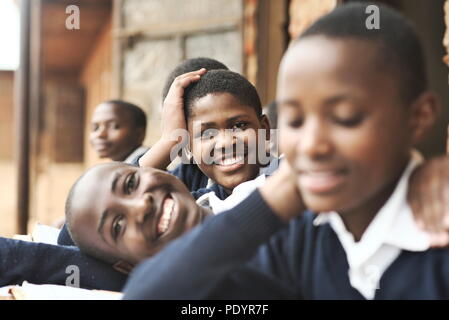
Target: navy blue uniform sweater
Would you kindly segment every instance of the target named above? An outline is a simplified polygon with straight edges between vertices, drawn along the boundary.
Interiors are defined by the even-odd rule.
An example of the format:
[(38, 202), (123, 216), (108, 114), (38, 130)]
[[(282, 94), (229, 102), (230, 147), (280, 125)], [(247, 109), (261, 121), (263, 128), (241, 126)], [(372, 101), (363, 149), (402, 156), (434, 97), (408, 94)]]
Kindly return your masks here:
[(72, 273), (66, 273), (67, 266), (76, 265), (79, 269), (80, 283), (80, 287), (90, 289), (99, 289), (116, 291), (120, 291), (125, 283), (127, 276), (114, 270), (111, 266), (101, 261), (83, 254), (75, 247), (58, 246), (49, 244), (29, 242), (5, 238), (0, 237), (0, 286), (19, 284), (25, 281), (35, 284), (53, 284), (66, 285), (66, 280)]
[[(176, 240), (157, 255), (143, 262), (134, 270), (125, 287), (125, 299), (364, 299), (362, 295), (350, 285), (348, 274), (348, 265), (345, 252), (332, 228), (327, 224), (317, 227), (313, 225), (314, 214), (307, 212), (286, 225), (272, 212), (257, 190), (241, 204), (229, 211), (211, 218), (188, 234)], [(385, 272), (380, 281), (380, 288), (376, 293), (375, 299), (449, 299), (449, 249), (432, 249), (424, 252), (413, 252), (403, 251)]]

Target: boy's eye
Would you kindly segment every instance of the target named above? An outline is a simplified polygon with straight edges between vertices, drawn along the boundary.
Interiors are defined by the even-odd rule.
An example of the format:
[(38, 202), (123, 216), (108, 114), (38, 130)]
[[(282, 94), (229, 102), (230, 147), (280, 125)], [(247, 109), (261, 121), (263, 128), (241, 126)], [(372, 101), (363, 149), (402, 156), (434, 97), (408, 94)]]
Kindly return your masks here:
[(137, 188), (137, 183), (136, 172), (132, 172), (134, 173), (128, 175), (125, 180), (124, 187), (124, 193), (128, 195)]
[(248, 127), (248, 123), (244, 122), (238, 122), (233, 125), (232, 129), (237, 131), (240, 130), (244, 130)]
[(113, 129), (116, 130), (120, 129), (120, 125), (118, 123), (112, 122), (110, 123), (109, 123), (108, 127)]
[(334, 117), (333, 120), (338, 124), (347, 127), (354, 127), (360, 124), (364, 118), (363, 115), (359, 114), (359, 115), (348, 117), (342, 118), (344, 117)]
[(208, 140), (218, 135), (218, 130), (212, 129), (208, 129), (201, 133), (201, 139), (204, 140)]
[(296, 118), (298, 119), (290, 120), (287, 122), (289, 127), (293, 128), (297, 128), (301, 127), (304, 121), (304, 119), (302, 118)]
[(112, 227), (112, 238), (116, 241), (118, 237), (121, 233), (123, 229), (124, 223), (124, 216), (122, 215), (118, 215), (116, 219), (114, 221)]
[(94, 124), (91, 126), (91, 130), (94, 132), (98, 130), (99, 129), (99, 125), (98, 124)]

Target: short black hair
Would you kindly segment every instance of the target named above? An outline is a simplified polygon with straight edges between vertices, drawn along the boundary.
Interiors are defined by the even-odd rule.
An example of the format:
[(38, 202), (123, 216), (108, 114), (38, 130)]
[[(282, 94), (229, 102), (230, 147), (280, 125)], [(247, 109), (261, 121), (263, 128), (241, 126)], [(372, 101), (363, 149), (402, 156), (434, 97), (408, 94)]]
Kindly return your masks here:
[(134, 104), (126, 101), (120, 100), (108, 100), (103, 102), (103, 104), (110, 104), (122, 109), (123, 110), (130, 113), (134, 122), (134, 125), (138, 128), (142, 128), (146, 131), (147, 122), (147, 118), (145, 113), (141, 108)]
[(164, 101), (167, 95), (171, 85), (175, 79), (177, 77), (185, 73), (195, 71), (204, 68), (207, 70), (214, 70), (221, 69), (228, 70), (228, 67), (222, 63), (216, 60), (211, 58), (201, 57), (194, 58), (188, 59), (179, 64), (168, 76), (164, 85), (162, 97)]
[[(419, 95), (427, 89), (427, 82), (426, 69), (423, 50), (418, 36), (412, 23), (398, 12), (386, 5), (374, 2), (353, 2), (338, 7), (326, 15), (320, 18), (301, 34), (297, 37), (296, 41), (312, 36), (323, 36), (331, 38), (352, 38), (369, 41), (379, 46), (377, 54), (379, 62), (397, 76), (403, 102), (409, 103), (416, 99)], [(366, 22), (372, 11), (365, 12), (369, 5), (376, 5), (379, 9), (379, 28), (367, 29)]]
[(242, 104), (253, 108), (258, 116), (260, 117), (262, 114), (261, 102), (256, 89), (247, 79), (238, 73), (227, 70), (211, 70), (202, 75), (201, 79), (187, 87), (184, 94), (184, 111), (186, 119), (192, 114), (192, 111), (195, 101), (209, 94), (220, 93), (228, 93), (235, 97)]

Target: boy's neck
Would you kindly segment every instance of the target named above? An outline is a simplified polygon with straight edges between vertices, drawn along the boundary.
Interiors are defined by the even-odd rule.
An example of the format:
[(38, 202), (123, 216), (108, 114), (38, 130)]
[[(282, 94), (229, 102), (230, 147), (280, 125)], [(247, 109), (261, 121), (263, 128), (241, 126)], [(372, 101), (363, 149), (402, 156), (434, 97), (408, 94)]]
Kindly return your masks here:
[(339, 213), (340, 216), (343, 221), (346, 228), (353, 236), (356, 242), (360, 241), (366, 229), (380, 210), (392, 195), (407, 165), (408, 161), (406, 161), (399, 173), (392, 182), (361, 205), (345, 212)]

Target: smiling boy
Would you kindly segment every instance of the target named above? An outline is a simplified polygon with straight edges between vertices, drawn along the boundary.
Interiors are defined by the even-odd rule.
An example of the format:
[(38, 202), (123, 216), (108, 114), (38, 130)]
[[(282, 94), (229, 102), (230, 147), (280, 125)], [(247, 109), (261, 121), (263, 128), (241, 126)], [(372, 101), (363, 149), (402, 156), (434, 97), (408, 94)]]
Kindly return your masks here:
[[(410, 207), (406, 204), (407, 186), (410, 174), (422, 160), (412, 152), (412, 146), (418, 142), (433, 123), (438, 108), (436, 98), (427, 88), (422, 51), (414, 29), (401, 15), (380, 4), (380, 30), (365, 29), (365, 4), (349, 4), (336, 9), (316, 22), (293, 43), (284, 56), (279, 70), (277, 95), (281, 148), (285, 154), (302, 199), (293, 200), (285, 195), (285, 202), (297, 207), (295, 212), (273, 206), (273, 198), (278, 196), (274, 189), (262, 187), (248, 198), (245, 204), (258, 206), (254, 212), (229, 213), (212, 217), (199, 228), (175, 241), (162, 252), (137, 268), (125, 289), (125, 298), (168, 299), (267, 299), (449, 299), (449, 249), (430, 249), (429, 239), (414, 223)], [(275, 216), (279, 221), (290, 221), (287, 228), (271, 220)], [(153, 276), (141, 284), (150, 269)], [(188, 268), (182, 263), (190, 256)], [(303, 212), (303, 204), (312, 210)]]
[(193, 158), (204, 174), (224, 188), (229, 195), (233, 189), (240, 184), (258, 177), (261, 166), (258, 157), (258, 139), (264, 139), (267, 134), (260, 136), (260, 130), (268, 131), (270, 127), (266, 116), (262, 114), (261, 104), (256, 89), (245, 79), (239, 74), (225, 70), (212, 70), (203, 75), (200, 80), (187, 88), (184, 97), (184, 111), (187, 119), (187, 128), (189, 133), (190, 148)]
[[(80, 249), (84, 252), (111, 263), (120, 263), (122, 267), (130, 268), (145, 258), (153, 255), (169, 242), (203, 221), (211, 213), (197, 205), (185, 185), (177, 178), (160, 170), (149, 168), (140, 168), (115, 162), (97, 166), (87, 171), (73, 186), (66, 202), (66, 218), (71, 237)], [(97, 189), (104, 192), (93, 192), (92, 185)]]
[(205, 175), (214, 182), (208, 189), (194, 190), (195, 199), (212, 190), (222, 200), (231, 194), (233, 189), (241, 183), (255, 179), (259, 174), (264, 173), (270, 174), (277, 166), (277, 159), (271, 158), (264, 162), (265, 158), (261, 158), (259, 154), (265, 155), (265, 144), (258, 141), (268, 139), (270, 127), (266, 116), (262, 114), (261, 103), (256, 89), (249, 81), (239, 74), (228, 70), (210, 70), (201, 69), (178, 76), (173, 82), (164, 102), (162, 121), (163, 126), (161, 138), (156, 142), (152, 149), (139, 160), (140, 165), (164, 169), (171, 161), (170, 156), (173, 150), (179, 145), (179, 141), (173, 138), (173, 133), (182, 132), (189, 136), (187, 145), (195, 163)]

